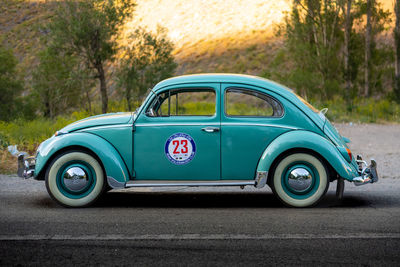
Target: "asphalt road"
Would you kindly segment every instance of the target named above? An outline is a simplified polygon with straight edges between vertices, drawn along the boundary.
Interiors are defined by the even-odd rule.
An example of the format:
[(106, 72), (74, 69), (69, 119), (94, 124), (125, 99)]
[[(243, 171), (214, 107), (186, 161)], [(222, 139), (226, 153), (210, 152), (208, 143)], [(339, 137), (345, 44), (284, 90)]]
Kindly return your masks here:
[(93, 207), (81, 209), (68, 209), (59, 206), (48, 197), (43, 181), (23, 180), (15, 176), (0, 175), (0, 265), (137, 265), (141, 266), (160, 265), (278, 265), (400, 265), (400, 179), (383, 178), (376, 184), (357, 187), (347, 182), (343, 201), (336, 201), (333, 183), (327, 195), (317, 207), (306, 209), (284, 208), (274, 197), (269, 189), (258, 190), (248, 187), (243, 190), (236, 188), (199, 188), (130, 189), (126, 191), (111, 191)]

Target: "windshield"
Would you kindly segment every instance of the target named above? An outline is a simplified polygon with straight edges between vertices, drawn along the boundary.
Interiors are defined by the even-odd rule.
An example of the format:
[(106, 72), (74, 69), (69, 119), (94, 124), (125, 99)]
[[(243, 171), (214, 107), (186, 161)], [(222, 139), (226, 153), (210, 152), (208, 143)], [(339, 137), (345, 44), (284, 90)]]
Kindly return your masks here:
[(151, 92), (153, 95), (154, 93), (152, 90), (152, 88), (149, 88), (146, 93), (146, 94), (141, 97), (142, 102), (140, 106), (134, 111), (134, 114), (137, 114), (142, 108), (147, 101), (147, 99), (151, 96)]

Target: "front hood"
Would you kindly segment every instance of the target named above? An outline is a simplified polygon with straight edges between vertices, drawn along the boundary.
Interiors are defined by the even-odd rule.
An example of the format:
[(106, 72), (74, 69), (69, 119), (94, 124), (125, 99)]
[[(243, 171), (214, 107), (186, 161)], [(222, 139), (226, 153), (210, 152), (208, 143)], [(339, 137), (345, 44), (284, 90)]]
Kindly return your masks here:
[(130, 123), (132, 120), (132, 113), (128, 112), (130, 113), (118, 112), (120, 113), (111, 113), (94, 116), (90, 117), (80, 120), (68, 125), (59, 131), (59, 132), (64, 133), (72, 132), (78, 130), (86, 128), (101, 126), (107, 125), (124, 124)]

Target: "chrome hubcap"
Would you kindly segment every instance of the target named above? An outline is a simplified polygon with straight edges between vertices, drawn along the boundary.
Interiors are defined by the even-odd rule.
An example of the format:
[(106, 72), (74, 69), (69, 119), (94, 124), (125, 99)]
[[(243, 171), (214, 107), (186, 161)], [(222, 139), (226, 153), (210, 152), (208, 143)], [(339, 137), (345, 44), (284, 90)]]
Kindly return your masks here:
[(64, 174), (63, 178), (64, 184), (67, 188), (68, 189), (74, 192), (77, 192), (83, 190), (87, 185), (89, 181), (88, 180), (88, 176), (84, 169), (75, 166), (68, 169)]
[(312, 181), (313, 179), (311, 174), (307, 169), (299, 167), (299, 168), (292, 169), (288, 176), (288, 184), (291, 189), (298, 192), (303, 192), (309, 189), (312, 185)]

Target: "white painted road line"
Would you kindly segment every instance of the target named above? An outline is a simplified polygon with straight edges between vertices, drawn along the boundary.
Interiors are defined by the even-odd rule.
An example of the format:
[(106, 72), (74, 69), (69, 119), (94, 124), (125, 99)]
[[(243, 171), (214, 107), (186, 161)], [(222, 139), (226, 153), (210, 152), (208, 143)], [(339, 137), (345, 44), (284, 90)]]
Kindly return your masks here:
[(356, 233), (352, 234), (328, 234), (324, 235), (304, 234), (268, 234), (258, 235), (236, 234), (182, 234), (178, 235), (172, 234), (142, 235), (120, 235), (122, 234), (114, 235), (82, 235), (78, 236), (68, 235), (0, 235), (0, 241), (37, 241), (46, 240), (51, 241), (55, 240), (64, 241), (80, 241), (78, 240), (87, 241), (94, 240), (99, 241), (126, 240), (130, 240), (134, 241), (138, 240), (255, 240), (288, 239), (310, 239), (308, 240), (317, 239), (400, 239), (400, 233)]

